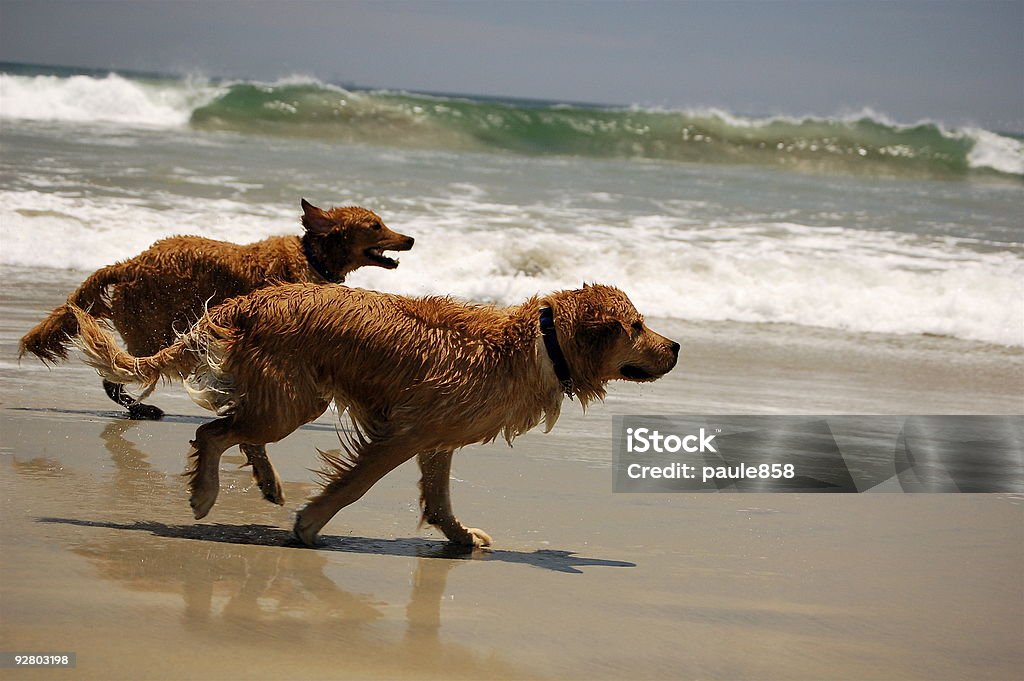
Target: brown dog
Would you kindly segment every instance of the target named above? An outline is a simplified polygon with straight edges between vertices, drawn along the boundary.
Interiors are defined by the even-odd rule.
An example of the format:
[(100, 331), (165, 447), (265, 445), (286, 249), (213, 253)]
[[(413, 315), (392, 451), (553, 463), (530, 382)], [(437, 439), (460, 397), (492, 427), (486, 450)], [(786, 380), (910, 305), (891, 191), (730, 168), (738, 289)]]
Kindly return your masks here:
[[(133, 355), (150, 355), (168, 346), (210, 308), (231, 297), (243, 295), (273, 283), (342, 282), (349, 272), (366, 265), (395, 269), (399, 262), (383, 255), (384, 250), (402, 251), (412, 248), (415, 239), (390, 231), (374, 212), (354, 206), (323, 211), (302, 199), (304, 235), (272, 237), (246, 246), (185, 235), (161, 240), (139, 256), (94, 272), (68, 299), (68, 303), (88, 311), (95, 318), (110, 318)], [(78, 327), (74, 316), (62, 305), (21, 339), (21, 355), (30, 352), (45, 361), (64, 359)], [(108, 397), (128, 408), (132, 418), (161, 418), (162, 410), (135, 400), (119, 384), (103, 381)]]
[(75, 309), (87, 362), (109, 381), (153, 385), (161, 378), (183, 378), (195, 402), (224, 416), (199, 427), (192, 443), (190, 478), (191, 505), (197, 520), (208, 514), (218, 494), (219, 458), (227, 448), (239, 444), (253, 464), (256, 480), (268, 501), (282, 503), (279, 481), (264, 448), (321, 415), (332, 399), (348, 412), (355, 427), (340, 456), (324, 455), (326, 488), (298, 514), (294, 530), (300, 540), (311, 546), (318, 532), (337, 512), (358, 499), (386, 473), (415, 455), (421, 468), (421, 502), (424, 521), (437, 526), (452, 542), (477, 546), (491, 543), (487, 533), (461, 524), (450, 509), (449, 470), (454, 449), (494, 440), (500, 435), (509, 441), (544, 421), (548, 431), (555, 424), (565, 394), (587, 401), (603, 398), (608, 380), (652, 381), (670, 371), (676, 363), (679, 345), (648, 329), (627, 296), (616, 288), (597, 285), (555, 293), (509, 308), (469, 305), (438, 297), (415, 299), (357, 289), (296, 284), (266, 288), (230, 301), (213, 310), (172, 345), (150, 357), (138, 358), (122, 351), (94, 319)]

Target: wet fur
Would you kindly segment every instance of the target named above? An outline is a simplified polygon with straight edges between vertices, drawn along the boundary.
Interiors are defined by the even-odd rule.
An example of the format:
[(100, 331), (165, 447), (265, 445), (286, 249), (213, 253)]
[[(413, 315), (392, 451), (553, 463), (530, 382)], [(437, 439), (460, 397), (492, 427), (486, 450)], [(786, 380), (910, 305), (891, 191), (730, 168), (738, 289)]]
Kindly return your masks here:
[(297, 284), (263, 289), (220, 305), (166, 349), (149, 357), (136, 357), (118, 348), (112, 337), (91, 316), (69, 307), (77, 317), (87, 362), (109, 380), (151, 387), (162, 378), (183, 379), (194, 399), (223, 416), (198, 428), (193, 444), (190, 478), (191, 503), (196, 519), (206, 516), (217, 497), (219, 458), (226, 448), (242, 443), (251, 461), (255, 455), (264, 472), (255, 471), (261, 488), (281, 488), (269, 477), (265, 447), (320, 416), (332, 400), (348, 412), (354, 426), (338, 455), (323, 454), (325, 489), (298, 514), (295, 530), (299, 539), (311, 545), (319, 531), (340, 509), (361, 497), (380, 477), (414, 456), (422, 469), (421, 500), (424, 521), (439, 527), (452, 542), (485, 546), (491, 540), (483, 531), (461, 525), (451, 510), (448, 482), (452, 454), (457, 448), (502, 437), (508, 441), (544, 422), (548, 431), (556, 422), (564, 397), (541, 338), (538, 319), (542, 306), (553, 309), (558, 340), (571, 368), (574, 396), (583, 404), (603, 397), (608, 380), (655, 380), (675, 366), (679, 345), (648, 329), (628, 298), (618, 289), (598, 285), (553, 293), (510, 308), (470, 305), (439, 297), (415, 299), (356, 289)]
[[(171, 344), (209, 309), (229, 298), (243, 295), (273, 283), (327, 283), (307, 257), (307, 249), (333, 281), (342, 281), (348, 273), (366, 264), (392, 268), (398, 263), (367, 253), (368, 249), (405, 250), (412, 247), (413, 239), (389, 230), (374, 212), (358, 207), (343, 207), (324, 211), (302, 200), (304, 235), (272, 237), (252, 244), (243, 245), (191, 236), (173, 237), (159, 241), (138, 256), (94, 272), (66, 301), (100, 319), (110, 319), (133, 355), (148, 356)], [(45, 362), (63, 361), (79, 329), (75, 316), (61, 305), (21, 339), (19, 354), (32, 353)], [(119, 386), (106, 383), (108, 396), (132, 410), (141, 408)], [(157, 408), (148, 406), (153, 417), (161, 414)]]

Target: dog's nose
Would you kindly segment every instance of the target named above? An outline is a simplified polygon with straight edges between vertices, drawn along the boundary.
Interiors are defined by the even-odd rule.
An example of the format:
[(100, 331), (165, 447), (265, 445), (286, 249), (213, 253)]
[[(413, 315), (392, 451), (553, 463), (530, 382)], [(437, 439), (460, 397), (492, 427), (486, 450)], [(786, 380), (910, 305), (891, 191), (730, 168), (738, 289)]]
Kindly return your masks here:
[(414, 245), (415, 240), (412, 236), (407, 238), (407, 243), (410, 248)]
[(671, 342), (670, 348), (674, 356), (678, 358), (679, 351), (681, 347), (678, 342)]

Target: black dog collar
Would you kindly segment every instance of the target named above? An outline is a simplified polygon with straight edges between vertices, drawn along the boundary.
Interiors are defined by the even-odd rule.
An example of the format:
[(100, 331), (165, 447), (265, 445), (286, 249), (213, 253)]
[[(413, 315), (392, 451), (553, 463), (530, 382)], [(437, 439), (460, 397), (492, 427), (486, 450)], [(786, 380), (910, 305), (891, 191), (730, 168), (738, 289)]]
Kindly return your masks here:
[(313, 252), (307, 239), (302, 239), (302, 244), (303, 252), (310, 266), (321, 278), (330, 283), (344, 283), (344, 276), (335, 276)]
[(542, 336), (547, 353), (552, 363), (555, 373), (564, 393), (572, 400), (574, 392), (573, 383), (569, 366), (566, 358), (558, 342), (557, 335), (553, 319), (553, 312), (551, 308), (545, 307), (540, 310), (539, 322)]

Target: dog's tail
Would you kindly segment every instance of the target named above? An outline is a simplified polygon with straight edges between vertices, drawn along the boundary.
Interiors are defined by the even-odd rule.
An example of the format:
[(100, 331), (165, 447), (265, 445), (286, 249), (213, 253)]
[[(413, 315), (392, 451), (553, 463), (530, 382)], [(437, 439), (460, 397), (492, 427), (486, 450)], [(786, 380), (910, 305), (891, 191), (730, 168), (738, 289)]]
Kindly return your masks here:
[(48, 316), (25, 335), (20, 342), (19, 358), (28, 352), (35, 355), (45, 362), (54, 362), (67, 359), (68, 351), (74, 337), (78, 334), (79, 326), (75, 315), (70, 311), (70, 306), (88, 310), (93, 317), (100, 318), (109, 317), (111, 313), (107, 293), (107, 288), (124, 280), (126, 272), (123, 264), (116, 264), (98, 270), (84, 281), (68, 298), (68, 304), (56, 308)]
[(195, 332), (191, 331), (181, 336), (171, 345), (148, 357), (136, 357), (119, 347), (112, 333), (97, 319), (76, 306), (69, 304), (65, 306), (66, 314), (73, 316), (78, 330), (77, 343), (85, 354), (85, 362), (96, 370), (104, 378), (117, 384), (139, 384), (149, 388), (153, 386), (161, 379), (182, 379), (190, 374), (202, 361), (201, 353), (196, 352), (193, 341)]
[(216, 325), (206, 316), (170, 345), (150, 357), (136, 357), (119, 347), (114, 337), (103, 323), (81, 309), (69, 304), (67, 310), (75, 319), (78, 329), (77, 344), (85, 355), (85, 362), (107, 380), (119, 384), (137, 384), (143, 387), (143, 395), (149, 394), (159, 380), (181, 380), (193, 401), (205, 408), (223, 415), (234, 411), (238, 404), (233, 378), (224, 371), (224, 359), (227, 353), (229, 330)]

